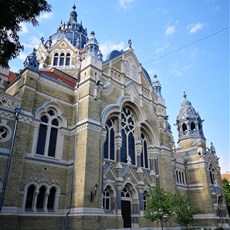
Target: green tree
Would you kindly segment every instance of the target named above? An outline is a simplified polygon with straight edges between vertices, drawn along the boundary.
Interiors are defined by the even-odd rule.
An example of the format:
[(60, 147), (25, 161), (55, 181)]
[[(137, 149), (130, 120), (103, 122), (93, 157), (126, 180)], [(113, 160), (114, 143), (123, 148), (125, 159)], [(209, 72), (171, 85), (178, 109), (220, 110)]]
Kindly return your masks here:
[(172, 199), (172, 195), (168, 192), (167, 192), (162, 188), (159, 186), (154, 186), (156, 187), (151, 187), (149, 191), (149, 195), (147, 198), (147, 203), (146, 212), (145, 218), (148, 219), (153, 222), (154, 221), (160, 221), (162, 230), (163, 230), (163, 222), (165, 222), (169, 220), (173, 215)]
[(25, 22), (30, 23), (34, 26), (38, 25), (38, 22), (36, 18), (42, 12), (51, 12), (51, 5), (45, 0), (0, 0), (0, 65), (4, 67), (9, 67), (8, 63), (10, 59), (17, 57), (23, 49), (23, 45), (20, 43), (18, 33), (21, 29), (20, 23)]
[(230, 215), (230, 182), (225, 178), (223, 178), (222, 181), (223, 185), (223, 189), (226, 202), (228, 212)]
[(193, 215), (197, 213), (198, 211), (197, 209), (193, 207), (192, 201), (190, 197), (186, 194), (180, 192), (176, 192), (178, 193), (174, 194), (173, 201), (173, 207), (175, 214), (175, 221), (179, 224), (186, 227), (188, 230), (188, 225), (192, 223), (193, 217)]

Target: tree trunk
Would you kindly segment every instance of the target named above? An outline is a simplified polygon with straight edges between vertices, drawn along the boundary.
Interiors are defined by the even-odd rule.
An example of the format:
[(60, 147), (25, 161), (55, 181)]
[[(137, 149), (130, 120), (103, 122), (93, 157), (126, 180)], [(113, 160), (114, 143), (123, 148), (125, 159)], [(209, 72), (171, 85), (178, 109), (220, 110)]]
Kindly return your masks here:
[(163, 230), (163, 224), (161, 219), (160, 221), (161, 225), (161, 229)]

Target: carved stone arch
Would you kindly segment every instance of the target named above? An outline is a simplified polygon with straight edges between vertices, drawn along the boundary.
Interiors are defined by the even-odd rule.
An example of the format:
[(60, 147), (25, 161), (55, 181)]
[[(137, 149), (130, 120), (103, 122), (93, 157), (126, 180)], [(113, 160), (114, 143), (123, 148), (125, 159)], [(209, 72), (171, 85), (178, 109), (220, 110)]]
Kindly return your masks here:
[(135, 117), (138, 122), (142, 122), (146, 120), (146, 116), (142, 109), (141, 108), (139, 104), (140, 103), (136, 103), (132, 102), (130, 96), (121, 96), (118, 100), (117, 104), (119, 105), (120, 109), (126, 106), (126, 107), (131, 108), (131, 109), (133, 112)]
[(125, 106), (132, 108), (132, 110), (134, 113), (138, 122), (142, 122), (146, 120), (146, 117), (139, 105), (140, 104), (131, 102), (131, 98), (128, 96), (120, 96), (117, 102), (117, 104), (111, 104), (104, 108), (101, 114), (101, 124), (104, 128), (106, 123), (106, 122), (111, 114), (119, 116), (120, 113), (122, 108)]
[(67, 127), (67, 119), (63, 112), (62, 108), (61, 107), (57, 102), (53, 100), (48, 100), (50, 101), (47, 101), (35, 110), (34, 116), (36, 119), (40, 119), (41, 114), (49, 111), (48, 110), (48, 109), (53, 108), (57, 114), (57, 117), (61, 120), (62, 126), (63, 127)]
[(128, 180), (124, 181), (124, 182), (122, 190), (123, 189), (126, 187), (131, 194), (131, 198), (134, 199), (138, 199), (138, 192), (135, 185), (131, 182), (131, 181)]
[(111, 117), (113, 116), (117, 116), (118, 117), (120, 113), (120, 109), (119, 105), (115, 104), (112, 104), (104, 108), (101, 114), (101, 120), (100, 122), (102, 127), (105, 127), (106, 125), (107, 120)]
[(105, 184), (104, 189), (105, 191), (108, 187), (110, 191), (112, 191), (111, 195), (113, 196), (111, 197), (116, 197), (117, 196), (116, 191), (116, 189), (115, 189), (113, 184), (109, 183), (106, 181)]
[(147, 122), (143, 122), (142, 124), (141, 122), (141, 130), (142, 128), (145, 132), (146, 138), (147, 140), (150, 145), (155, 145), (153, 146), (159, 147), (160, 145), (159, 137), (157, 131), (152, 128)]

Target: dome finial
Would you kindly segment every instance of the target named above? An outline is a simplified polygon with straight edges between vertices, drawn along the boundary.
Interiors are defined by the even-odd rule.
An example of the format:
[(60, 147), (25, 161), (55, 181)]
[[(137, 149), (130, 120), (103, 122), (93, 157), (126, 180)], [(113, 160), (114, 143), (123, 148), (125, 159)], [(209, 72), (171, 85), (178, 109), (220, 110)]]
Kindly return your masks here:
[(187, 97), (187, 96), (185, 91), (184, 90), (183, 96), (186, 101)]
[(73, 10), (70, 14), (70, 21), (77, 21), (77, 15), (75, 3), (74, 2), (73, 9)]
[(128, 41), (128, 44), (129, 48), (132, 48), (132, 42), (130, 38)]

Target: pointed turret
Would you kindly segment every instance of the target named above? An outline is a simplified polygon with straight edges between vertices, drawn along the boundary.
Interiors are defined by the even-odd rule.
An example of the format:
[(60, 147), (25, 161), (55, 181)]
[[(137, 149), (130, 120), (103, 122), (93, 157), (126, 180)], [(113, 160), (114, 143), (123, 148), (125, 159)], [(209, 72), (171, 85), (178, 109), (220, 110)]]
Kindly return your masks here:
[(87, 43), (86, 46), (86, 53), (91, 55), (96, 58), (98, 58), (99, 50), (99, 46), (97, 41), (95, 37), (95, 33), (93, 30), (90, 34), (90, 38), (89, 38)]
[(182, 102), (179, 114), (177, 117), (177, 124), (178, 134), (179, 140), (178, 138), (178, 143), (180, 143), (185, 140), (194, 140), (193, 142), (196, 140), (206, 140), (203, 133), (203, 129), (202, 125), (203, 121), (200, 117), (199, 113), (195, 111), (191, 103), (187, 98), (187, 96), (185, 92), (184, 93), (184, 101)]
[(34, 48), (32, 53), (28, 55), (23, 64), (24, 64), (24, 67), (27, 67), (37, 70), (39, 69), (39, 62), (37, 61), (36, 54), (36, 49)]

